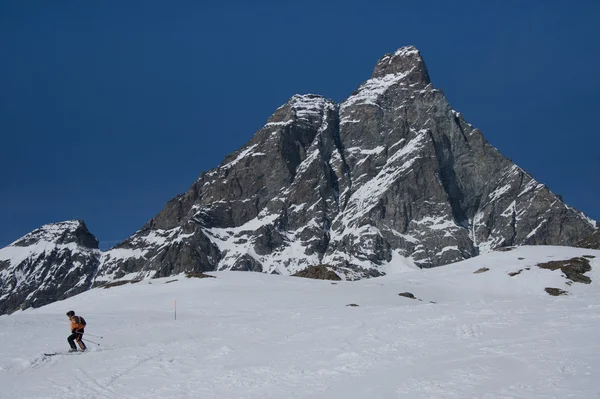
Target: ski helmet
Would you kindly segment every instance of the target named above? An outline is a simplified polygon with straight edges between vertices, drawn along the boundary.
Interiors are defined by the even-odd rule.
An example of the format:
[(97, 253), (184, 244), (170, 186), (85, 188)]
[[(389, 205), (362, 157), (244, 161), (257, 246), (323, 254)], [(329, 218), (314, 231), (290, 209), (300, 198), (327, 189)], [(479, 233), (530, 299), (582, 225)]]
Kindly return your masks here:
[(72, 310), (69, 311), (65, 314), (70, 317), (74, 316), (75, 314), (76, 313)]

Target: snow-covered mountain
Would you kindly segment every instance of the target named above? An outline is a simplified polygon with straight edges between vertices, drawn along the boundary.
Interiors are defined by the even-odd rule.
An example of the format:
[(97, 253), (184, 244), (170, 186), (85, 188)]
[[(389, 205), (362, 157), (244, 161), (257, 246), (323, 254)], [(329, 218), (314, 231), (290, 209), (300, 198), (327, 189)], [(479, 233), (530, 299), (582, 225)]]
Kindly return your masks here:
[(83, 221), (76, 220), (45, 225), (28, 234), (4, 248), (0, 249), (0, 315), (20, 308), (37, 307), (83, 292), (91, 287), (101, 260), (101, 253), (98, 248), (98, 241), (87, 229)]
[[(313, 265), (326, 264), (347, 280), (380, 275), (403, 264), (427, 268), (463, 260), (508, 245), (574, 245), (595, 231), (597, 223), (569, 206), (546, 187), (501, 154), (449, 104), (442, 92), (433, 86), (419, 50), (409, 45), (379, 59), (372, 76), (340, 105), (319, 95), (296, 95), (278, 109), (245, 146), (229, 155), (217, 168), (203, 173), (187, 192), (169, 201), (165, 208), (128, 239), (98, 257), (98, 252), (90, 252), (87, 276), (81, 280), (69, 280), (75, 288), (96, 285), (117, 279), (159, 278), (187, 271), (246, 270), (289, 275)], [(4, 309), (5, 313), (27, 304), (22, 298), (35, 299), (31, 285)], [(0, 265), (3, 275), (10, 276), (19, 266), (6, 260)], [(6, 284), (2, 283), (3, 295), (11, 295)]]
[(442, 92), (432, 85), (424, 62), (417, 48), (408, 46), (378, 60), (372, 76), (340, 105), (317, 95), (297, 95), (280, 107), (245, 146), (228, 157), (215, 169), (202, 174), (188, 192), (175, 198), (139, 231), (109, 253), (98, 274), (110, 278), (132, 272), (148, 275), (164, 276), (186, 270), (249, 270), (286, 274), (321, 263), (333, 266), (351, 278), (379, 275), (390, 265), (406, 261), (426, 268), (465, 259), (501, 246), (532, 244), (572, 245), (594, 231), (596, 223), (568, 206), (558, 197), (487, 143), (480, 131), (466, 122), (460, 113), (452, 109)]
[[(212, 272), (216, 278), (196, 279), (180, 275), (104, 289), (98, 288), (43, 307), (0, 317), (0, 397), (21, 399), (120, 398), (312, 398), (408, 398), (437, 399), (460, 398), (597, 398), (599, 393), (600, 364), (597, 337), (600, 326), (600, 250), (526, 245), (509, 251), (494, 251), (448, 266), (425, 269), (399, 268), (381, 278), (333, 282), (257, 273)], [(89, 353), (43, 357), (43, 352), (66, 352), (69, 323), (64, 313), (72, 309), (86, 318)], [(537, 264), (576, 258), (588, 260), (590, 270), (583, 273), (591, 283), (570, 282), (560, 270), (541, 269)], [(567, 291), (569, 295), (549, 296), (546, 287)], [(417, 299), (398, 295), (407, 292)], [(174, 300), (178, 307), (175, 321)]]

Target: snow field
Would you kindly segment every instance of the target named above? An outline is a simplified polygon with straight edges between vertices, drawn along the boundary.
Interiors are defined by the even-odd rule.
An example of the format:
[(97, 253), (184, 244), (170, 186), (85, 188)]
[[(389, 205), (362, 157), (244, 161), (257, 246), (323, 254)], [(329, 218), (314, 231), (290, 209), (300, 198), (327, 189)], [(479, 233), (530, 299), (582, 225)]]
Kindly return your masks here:
[[(444, 267), (427, 270), (410, 270), (368, 280), (331, 282), (245, 272), (217, 272), (214, 279), (188, 279), (183, 276), (148, 281), (106, 289), (97, 289), (44, 307), (0, 317), (0, 397), (5, 398), (457, 398), (588, 398), (600, 397), (600, 344), (596, 338), (600, 329), (600, 251), (560, 247), (521, 247), (508, 252), (494, 252)], [(67, 350), (68, 320), (64, 313), (72, 308), (88, 320), (87, 332), (105, 338), (87, 337), (101, 346), (88, 343), (90, 353), (43, 357), (44, 352)], [(536, 262), (565, 259), (592, 254), (591, 284), (566, 285), (561, 272), (538, 269)], [(551, 297), (543, 289), (552, 286), (571, 292), (568, 296)], [(401, 298), (400, 292), (412, 292), (418, 299)], [(488, 273), (472, 274), (481, 267), (489, 267)], [(510, 278), (507, 273), (522, 270), (521, 274)], [(173, 311), (177, 299), (177, 321)]]

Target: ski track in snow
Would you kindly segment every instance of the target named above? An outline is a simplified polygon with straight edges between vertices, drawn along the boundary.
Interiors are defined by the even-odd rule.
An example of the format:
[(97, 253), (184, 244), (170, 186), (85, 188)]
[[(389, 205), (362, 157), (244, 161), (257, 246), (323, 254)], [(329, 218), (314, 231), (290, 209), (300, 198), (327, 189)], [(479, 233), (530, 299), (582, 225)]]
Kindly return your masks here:
[[(215, 279), (188, 279), (179, 275), (176, 282), (164, 284), (173, 277), (106, 289), (97, 289), (47, 306), (0, 317), (0, 398), (8, 398), (296, 398), (592, 398), (600, 396), (600, 342), (596, 339), (600, 326), (600, 251), (555, 247), (524, 247), (506, 252), (494, 252), (444, 267), (393, 274), (372, 280), (330, 282), (244, 272), (218, 272)], [(560, 271), (541, 270), (534, 265), (542, 261), (563, 259), (586, 254), (592, 255), (591, 284), (566, 285)], [(67, 350), (68, 321), (64, 311), (73, 308), (88, 320), (87, 332), (105, 338), (86, 337), (102, 345), (88, 344), (90, 352), (43, 357), (44, 352)], [(548, 286), (569, 290), (570, 296), (551, 297), (542, 290)], [(398, 292), (411, 291), (418, 299), (399, 297)], [(532, 267), (511, 278), (508, 272)], [(173, 301), (177, 300), (177, 320), (173, 320)], [(472, 274), (483, 265), (490, 271)]]

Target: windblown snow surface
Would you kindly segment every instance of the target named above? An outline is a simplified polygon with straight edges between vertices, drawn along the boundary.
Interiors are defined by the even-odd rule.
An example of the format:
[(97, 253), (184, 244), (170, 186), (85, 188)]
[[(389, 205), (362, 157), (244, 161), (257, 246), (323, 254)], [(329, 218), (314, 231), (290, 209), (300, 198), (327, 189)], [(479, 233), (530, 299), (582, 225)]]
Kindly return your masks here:
[[(0, 398), (10, 398), (345, 398), (600, 398), (600, 284), (600, 251), (561, 247), (519, 247), (509, 252), (493, 252), (448, 266), (425, 270), (399, 268), (385, 277), (349, 282), (333, 282), (247, 272), (215, 272), (216, 278), (192, 279), (181, 276), (147, 281), (105, 289), (95, 289), (47, 306), (0, 317)], [(69, 326), (65, 313), (72, 308), (87, 319), (89, 334), (89, 353), (44, 357), (43, 352), (66, 351)], [(562, 272), (537, 268), (536, 263), (582, 256), (590, 256), (592, 284), (568, 283)], [(544, 291), (545, 286), (567, 290), (570, 295), (554, 297)], [(411, 291), (417, 300), (397, 295)], [(490, 270), (479, 274), (472, 273), (483, 266)], [(174, 317), (174, 300), (177, 304), (177, 321)], [(511, 278), (508, 273), (521, 271)]]

